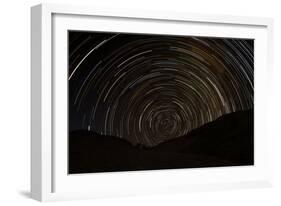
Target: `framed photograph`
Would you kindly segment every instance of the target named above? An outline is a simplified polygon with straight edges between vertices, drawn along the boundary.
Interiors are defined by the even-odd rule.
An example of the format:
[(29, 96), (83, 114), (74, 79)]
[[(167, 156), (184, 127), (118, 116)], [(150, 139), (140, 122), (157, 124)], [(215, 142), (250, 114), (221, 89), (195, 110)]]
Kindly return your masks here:
[(272, 186), (272, 138), (267, 128), (268, 92), (272, 75), (272, 20), (267, 18), (200, 15), (172, 12), (154, 12), (44, 4), (32, 7), (31, 11), (32, 69), (32, 110), (31, 193), (33, 198), (42, 201), (156, 193), (169, 193), (183, 191), (194, 191)]

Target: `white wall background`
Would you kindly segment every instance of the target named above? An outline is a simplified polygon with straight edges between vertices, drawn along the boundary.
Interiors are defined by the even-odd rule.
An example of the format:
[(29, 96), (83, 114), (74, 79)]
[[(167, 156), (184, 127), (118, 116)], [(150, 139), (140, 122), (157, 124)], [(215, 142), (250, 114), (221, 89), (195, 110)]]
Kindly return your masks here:
[[(0, 38), (0, 129), (0, 154), (0, 205), (35, 205), (39, 203), (28, 198), (30, 175), (30, 63), (30, 6), (40, 3), (40, 1), (32, 0), (9, 0), (1, 2), (0, 23), (1, 27)], [(281, 205), (281, 183), (280, 179), (281, 169), (281, 140), (281, 123), (280, 119), (281, 115), (281, 65), (279, 60), (281, 56), (281, 14), (280, 10), (281, 6), (278, 0), (234, 0), (230, 1), (224, 0), (195, 0), (191, 1), (187, 0), (114, 0), (55, 0), (47, 2), (79, 4), (95, 6), (100, 5), (118, 7), (160, 10), (167, 10), (185, 12), (212, 14), (221, 14), (249, 16), (262, 16), (274, 18), (275, 23), (274, 34), (274, 58), (275, 62), (274, 67), (275, 77), (274, 82), (275, 86), (274, 97), (270, 114), (271, 120), (271, 130), (275, 135), (275, 187), (268, 189), (247, 189), (235, 191), (223, 191), (194, 193), (171, 195), (164, 195), (88, 200), (69, 202), (48, 203), (46, 204), (75, 205), (79, 204), (86, 205), (173, 205), (249, 205)]]

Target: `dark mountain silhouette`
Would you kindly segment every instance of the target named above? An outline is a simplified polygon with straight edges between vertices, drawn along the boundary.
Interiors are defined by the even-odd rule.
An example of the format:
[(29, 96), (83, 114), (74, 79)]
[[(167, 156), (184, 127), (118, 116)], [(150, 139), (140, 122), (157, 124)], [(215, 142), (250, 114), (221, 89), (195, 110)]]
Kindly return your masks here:
[(184, 136), (162, 143), (154, 147), (150, 148), (134, 146), (127, 141), (117, 137), (99, 135), (93, 132), (85, 131), (78, 131), (70, 132), (69, 137), (69, 174), (80, 173), (105, 172), (116, 171), (148, 170), (159, 169), (191, 168), (200, 167), (228, 166), (249, 165), (254, 164), (253, 110), (246, 111), (241, 111), (225, 115), (212, 122), (208, 123)]

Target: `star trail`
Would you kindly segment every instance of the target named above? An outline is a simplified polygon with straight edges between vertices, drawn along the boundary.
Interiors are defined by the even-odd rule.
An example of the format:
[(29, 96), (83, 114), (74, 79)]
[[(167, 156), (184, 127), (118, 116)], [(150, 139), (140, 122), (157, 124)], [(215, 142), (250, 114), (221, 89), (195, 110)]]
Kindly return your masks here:
[(69, 31), (69, 69), (68, 73), (69, 113), (69, 130), (88, 130), (104, 135), (114, 136), (126, 139), (134, 145), (144, 145), (148, 147), (152, 147), (168, 140), (182, 136), (193, 130), (226, 114), (234, 112), (253, 108), (254, 96), (254, 40), (246, 39), (177, 36), (113, 33)]

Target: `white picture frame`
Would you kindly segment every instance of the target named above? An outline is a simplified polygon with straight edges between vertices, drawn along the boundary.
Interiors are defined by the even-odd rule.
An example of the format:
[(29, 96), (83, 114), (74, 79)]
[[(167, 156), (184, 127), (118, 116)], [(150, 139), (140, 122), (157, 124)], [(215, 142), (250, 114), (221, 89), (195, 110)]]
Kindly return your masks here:
[[(31, 197), (37, 200), (44, 201), (91, 198), (141, 194), (182, 192), (189, 191), (201, 191), (219, 189), (228, 189), (258, 187), (267, 187), (273, 185), (272, 135), (268, 130), (267, 111), (269, 99), (268, 92), (273, 74), (272, 70), (273, 20), (268, 18), (207, 15), (170, 12), (162, 12), (123, 10), (111, 8), (93, 8), (89, 7), (51, 4), (41, 4), (31, 8), (31, 77), (32, 81), (31, 90), (32, 97), (31, 102), (32, 113), (31, 118)], [(66, 62), (67, 50), (65, 35), (68, 29), (86, 30), (121, 31), (139, 33), (182, 34), (200, 36), (231, 37), (250, 37), (256, 39), (255, 54), (255, 166), (164, 170), (71, 175), (67, 175), (67, 156), (65, 132), (67, 127), (66, 123), (67, 113), (64, 109), (67, 96)], [(164, 28), (173, 28), (173, 32)]]

